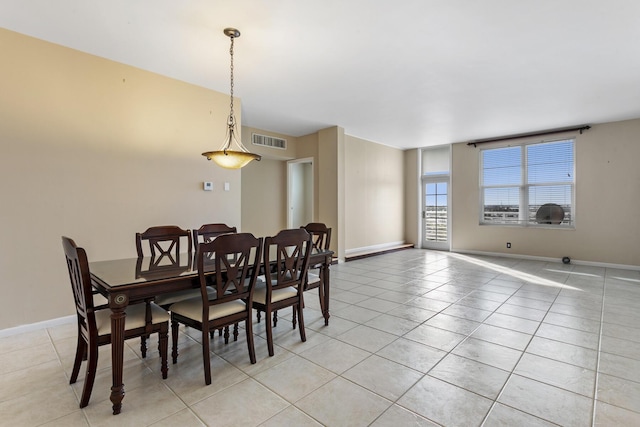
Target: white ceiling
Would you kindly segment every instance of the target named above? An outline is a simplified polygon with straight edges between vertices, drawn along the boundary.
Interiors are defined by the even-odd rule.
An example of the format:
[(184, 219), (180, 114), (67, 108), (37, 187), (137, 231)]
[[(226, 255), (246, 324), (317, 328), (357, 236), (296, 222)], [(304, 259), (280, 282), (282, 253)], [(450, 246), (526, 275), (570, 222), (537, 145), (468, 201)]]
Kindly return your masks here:
[(349, 135), (401, 148), (413, 148), (583, 124), (592, 124), (640, 117), (640, 1), (634, 0), (303, 0), (1, 0), (0, 25), (5, 28), (198, 85), (229, 93), (229, 40), (221, 31), (228, 26), (236, 27), (243, 33), (235, 42), (235, 95), (242, 99), (242, 124), (298, 137), (329, 126), (340, 125)]

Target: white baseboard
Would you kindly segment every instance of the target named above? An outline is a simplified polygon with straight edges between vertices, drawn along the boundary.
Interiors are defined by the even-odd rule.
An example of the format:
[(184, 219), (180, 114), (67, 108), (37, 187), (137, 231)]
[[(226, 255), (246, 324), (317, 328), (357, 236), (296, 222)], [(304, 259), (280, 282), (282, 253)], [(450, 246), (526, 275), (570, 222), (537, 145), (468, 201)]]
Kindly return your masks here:
[[(545, 257), (515, 254), (509, 254), (498, 252), (499, 253), (481, 251), (467, 250), (460, 250), (452, 249), (451, 252), (455, 253), (475, 255), (486, 256), (490, 256), (538, 261), (562, 263), (560, 258)], [(640, 271), (640, 266), (598, 262), (571, 259), (571, 264), (580, 265), (628, 270)]]
[(39, 322), (10, 328), (2, 330), (0, 330), (0, 338), (2, 338), (29, 332), (48, 328), (68, 324), (73, 323), (77, 321), (77, 315), (71, 315), (63, 317)]
[(398, 241), (396, 242), (392, 242), (381, 244), (364, 247), (356, 248), (345, 250), (345, 256), (351, 256), (363, 253), (370, 253), (375, 252), (382, 251), (394, 248), (405, 244), (405, 241)]

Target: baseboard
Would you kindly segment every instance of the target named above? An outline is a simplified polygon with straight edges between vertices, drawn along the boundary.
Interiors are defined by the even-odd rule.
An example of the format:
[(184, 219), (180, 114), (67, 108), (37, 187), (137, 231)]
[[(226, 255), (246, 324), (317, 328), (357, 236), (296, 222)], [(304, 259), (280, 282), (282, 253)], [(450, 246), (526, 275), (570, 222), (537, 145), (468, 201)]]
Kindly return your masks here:
[(77, 321), (77, 317), (73, 315), (63, 317), (49, 320), (10, 328), (2, 330), (0, 330), (0, 338), (2, 338), (20, 334), (62, 325), (69, 324), (73, 323)]
[[(550, 262), (562, 263), (562, 259), (558, 258), (535, 256), (516, 254), (510, 254), (499, 252), (491, 252), (468, 250), (461, 250), (453, 249), (449, 252), (456, 253), (474, 255), (521, 259), (526, 260)], [(640, 266), (636, 265), (630, 265), (609, 263), (579, 260), (571, 259), (570, 264), (589, 266), (609, 268), (631, 270), (636, 271), (640, 271)]]
[(415, 244), (409, 244), (402, 242), (395, 242), (389, 244), (379, 245), (375, 245), (370, 247), (353, 249), (351, 250), (345, 251), (345, 262), (351, 261), (364, 258), (411, 248), (413, 248)]

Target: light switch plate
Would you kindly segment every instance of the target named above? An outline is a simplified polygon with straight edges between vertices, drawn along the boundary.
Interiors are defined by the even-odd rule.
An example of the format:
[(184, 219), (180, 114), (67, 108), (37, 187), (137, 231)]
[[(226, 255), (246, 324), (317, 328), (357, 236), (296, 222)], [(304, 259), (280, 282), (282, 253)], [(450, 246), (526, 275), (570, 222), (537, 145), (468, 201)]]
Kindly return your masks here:
[(230, 191), (230, 184), (229, 182), (225, 182), (224, 185), (224, 191)]
[(213, 183), (211, 182), (203, 182), (203, 190), (206, 191), (212, 191), (213, 189)]

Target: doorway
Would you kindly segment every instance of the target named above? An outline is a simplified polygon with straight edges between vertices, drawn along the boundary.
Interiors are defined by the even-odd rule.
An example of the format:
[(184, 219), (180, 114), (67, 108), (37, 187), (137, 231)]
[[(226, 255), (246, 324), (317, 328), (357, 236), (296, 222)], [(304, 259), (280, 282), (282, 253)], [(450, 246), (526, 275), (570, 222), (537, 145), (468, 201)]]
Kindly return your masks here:
[(449, 205), (448, 201), (449, 189), (449, 181), (448, 176), (443, 176), (437, 177), (423, 177), (422, 229), (423, 243), (424, 248), (444, 250), (449, 250)]
[(287, 228), (297, 228), (313, 221), (314, 180), (313, 163), (313, 158), (305, 158), (287, 161)]

